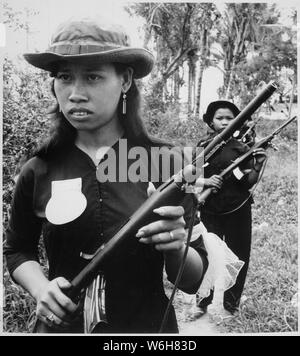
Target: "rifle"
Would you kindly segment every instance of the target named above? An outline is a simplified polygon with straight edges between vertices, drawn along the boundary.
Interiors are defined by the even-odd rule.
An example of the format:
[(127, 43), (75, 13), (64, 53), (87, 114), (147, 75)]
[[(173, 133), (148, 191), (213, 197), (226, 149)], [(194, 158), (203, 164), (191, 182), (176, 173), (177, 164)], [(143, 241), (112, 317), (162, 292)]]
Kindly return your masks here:
[[(272, 133), (259, 141), (246, 152), (246, 153), (239, 157), (219, 174), (223, 179), (236, 168), (245, 162), (249, 161), (252, 157), (254, 151), (260, 148), (266, 149), (268, 147), (272, 147), (272, 140), (288, 125), (298, 117), (294, 116), (272, 132)], [(214, 188), (207, 188), (200, 193), (198, 197), (198, 201), (200, 205), (204, 205), (205, 202), (212, 192)]]
[(109, 327), (106, 316), (105, 299), (105, 283), (106, 283), (104, 275), (102, 273), (98, 273), (97, 277), (93, 281), (86, 289), (85, 293), (84, 306), (84, 333), (98, 333), (109, 332)]
[(180, 171), (159, 187), (122, 226), (119, 230), (104, 246), (102, 245), (96, 252), (93, 258), (71, 282), (71, 287), (66, 293), (72, 300), (76, 299), (82, 289), (87, 287), (99, 272), (100, 268), (111, 255), (116, 248), (127, 239), (135, 235), (139, 228), (156, 220), (158, 217), (153, 211), (154, 209), (164, 205), (180, 205), (186, 193), (184, 189), (187, 182), (195, 182), (200, 175), (196, 170), (196, 164), (203, 161), (209, 160), (231, 137), (233, 133), (245, 123), (245, 122), (256, 110), (260, 106), (270, 97), (277, 88), (276, 82), (270, 82), (240, 113), (224, 130), (215, 137), (195, 159), (192, 163), (186, 166)]
[[(248, 135), (251, 135), (251, 134), (261, 118), (262, 117), (259, 117), (255, 120), (253, 120), (252, 124), (249, 125), (247, 129), (238, 140), (242, 142), (247, 144), (248, 143), (247, 140)], [(254, 131), (254, 135), (252, 134), (252, 140), (254, 141), (255, 136), (255, 132)]]
[(204, 150), (204, 157), (205, 161), (208, 161), (216, 155), (227, 143), (235, 132), (238, 131), (249, 118), (273, 93), (277, 88), (276, 82), (271, 81), (246, 107), (241, 111), (231, 123), (208, 144)]

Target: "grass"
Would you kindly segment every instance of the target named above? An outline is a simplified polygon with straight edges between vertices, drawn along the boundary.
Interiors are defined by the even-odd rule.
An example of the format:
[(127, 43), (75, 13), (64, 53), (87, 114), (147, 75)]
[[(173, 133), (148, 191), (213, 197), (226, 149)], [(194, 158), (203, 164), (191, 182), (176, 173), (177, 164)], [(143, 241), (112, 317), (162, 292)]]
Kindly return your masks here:
[[(298, 278), (297, 211), (297, 145), (295, 127), (288, 128), (276, 141), (279, 151), (268, 150), (269, 159), (262, 179), (254, 193), (253, 218), (253, 240), (250, 265), (244, 292), (246, 298), (241, 305), (239, 313), (236, 317), (222, 325), (227, 333), (254, 333), (289, 332), (298, 330), (298, 307), (291, 301), (298, 289)], [(34, 319), (34, 303), (31, 297), (19, 287), (14, 284), (9, 277), (4, 265), (4, 275), (5, 299), (3, 321), (4, 321), (3, 330), (7, 332), (27, 332), (31, 330)], [(167, 127), (170, 133), (177, 131), (178, 142), (183, 142), (186, 136), (189, 143), (195, 144), (195, 129), (189, 136), (188, 125), (184, 124), (175, 128)], [(258, 126), (258, 132), (262, 137), (280, 124), (272, 121)], [(184, 316), (184, 311), (180, 316)]]
[[(3, 332), (20, 333), (31, 333), (34, 327), (35, 321), (35, 309), (36, 305), (34, 299), (21, 287), (13, 282), (9, 275), (8, 271), (6, 268), (6, 262), (4, 261), (3, 265), (4, 274), (3, 272), (4, 295), (3, 320)], [(41, 241), (39, 248), (39, 252), (40, 260), (43, 265), (44, 272), (47, 276), (47, 263), (45, 254), (45, 250)]]
[(18, 333), (20, 332), (24, 333), (29, 332), (32, 330), (34, 320), (35, 306), (34, 300), (20, 287), (12, 282), (8, 275), (8, 273), (5, 269), (4, 275), (5, 297), (3, 312), (3, 331), (6, 332)]

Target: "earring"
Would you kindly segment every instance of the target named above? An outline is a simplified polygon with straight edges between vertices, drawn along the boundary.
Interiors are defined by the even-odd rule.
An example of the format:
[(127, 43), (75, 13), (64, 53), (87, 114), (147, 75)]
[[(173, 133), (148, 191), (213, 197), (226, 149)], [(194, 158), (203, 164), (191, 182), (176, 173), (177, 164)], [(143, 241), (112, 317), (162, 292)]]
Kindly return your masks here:
[(125, 92), (123, 94), (123, 101), (122, 112), (125, 116), (126, 112), (126, 98), (127, 96)]
[(58, 109), (59, 113), (63, 113), (62, 112), (60, 105), (58, 103)]

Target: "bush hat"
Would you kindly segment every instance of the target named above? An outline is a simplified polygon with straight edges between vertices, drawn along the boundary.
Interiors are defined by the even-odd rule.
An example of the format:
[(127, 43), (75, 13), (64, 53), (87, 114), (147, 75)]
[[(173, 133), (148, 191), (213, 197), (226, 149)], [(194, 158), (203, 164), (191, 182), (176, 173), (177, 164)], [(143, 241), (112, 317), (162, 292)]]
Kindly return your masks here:
[(203, 121), (207, 123), (209, 126), (212, 121), (216, 111), (221, 108), (227, 108), (231, 110), (235, 117), (240, 113), (240, 111), (237, 107), (236, 105), (231, 102), (224, 100), (220, 100), (212, 102), (208, 105), (206, 112), (203, 116)]
[(54, 71), (59, 61), (66, 61), (71, 62), (83, 60), (85, 62), (90, 60), (94, 62), (105, 63), (124, 63), (133, 68), (134, 72), (134, 78), (142, 78), (151, 72), (154, 64), (154, 58), (151, 52), (143, 48), (131, 47), (129, 38), (122, 27), (116, 25), (108, 24), (102, 21), (85, 18), (81, 20), (70, 20), (59, 25), (52, 37), (50, 46), (44, 53), (28, 53), (24, 54), (24, 58), (33, 66), (49, 71)]

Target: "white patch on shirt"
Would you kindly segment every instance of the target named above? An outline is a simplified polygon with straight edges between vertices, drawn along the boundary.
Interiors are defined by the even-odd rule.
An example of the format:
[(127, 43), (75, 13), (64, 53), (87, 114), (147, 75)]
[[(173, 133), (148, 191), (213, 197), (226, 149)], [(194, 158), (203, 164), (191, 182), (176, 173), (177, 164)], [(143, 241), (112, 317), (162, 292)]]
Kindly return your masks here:
[(82, 186), (82, 178), (74, 178), (76, 179), (71, 179), (55, 181), (52, 181), (51, 188), (51, 197), (46, 207), (45, 213), (47, 220), (53, 224), (58, 225), (64, 224), (73, 221), (83, 213), (87, 205), (87, 201), (81, 190)]
[(238, 180), (241, 180), (244, 175), (244, 174), (240, 169), (239, 167), (238, 167), (234, 169), (233, 172), (233, 173)]

